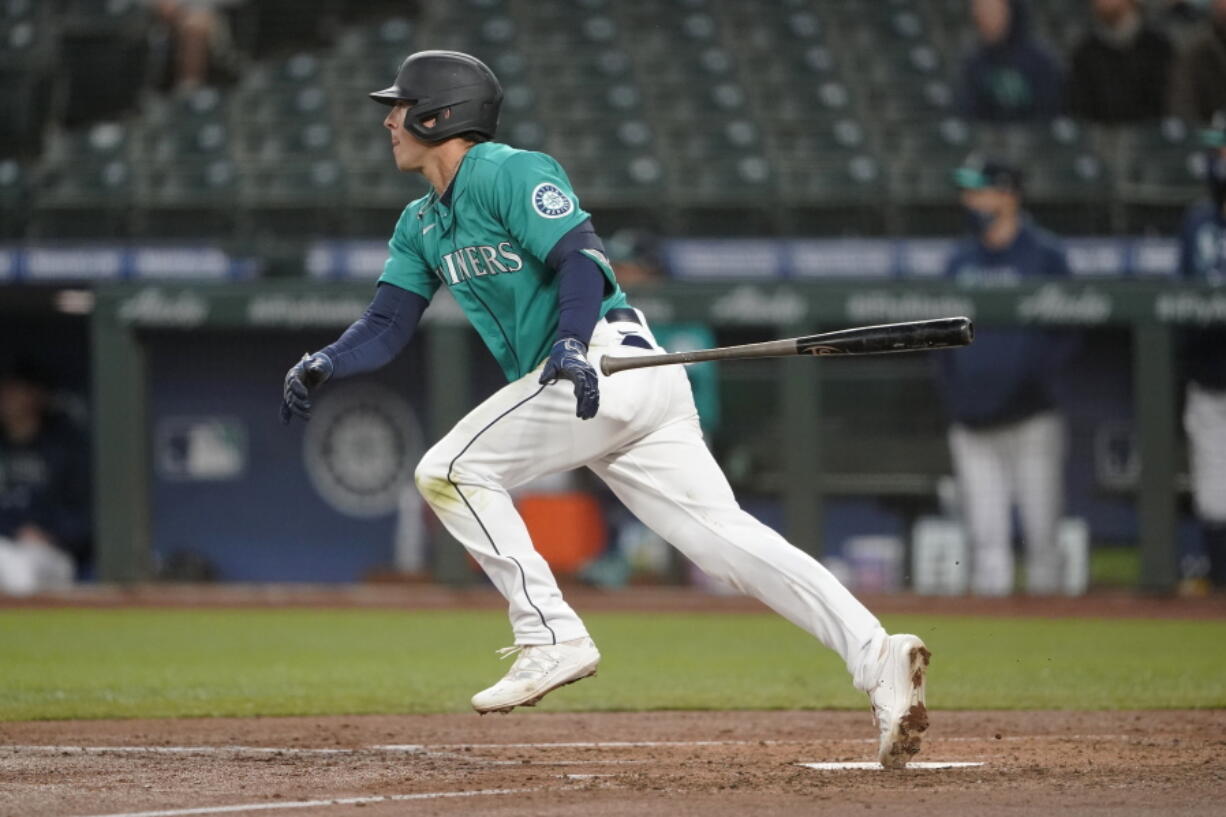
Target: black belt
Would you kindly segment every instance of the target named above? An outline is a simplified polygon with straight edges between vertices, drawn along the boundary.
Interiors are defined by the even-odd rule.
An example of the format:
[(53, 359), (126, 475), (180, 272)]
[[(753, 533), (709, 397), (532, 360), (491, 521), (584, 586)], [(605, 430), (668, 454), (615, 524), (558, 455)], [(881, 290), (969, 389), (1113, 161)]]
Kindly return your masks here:
[(604, 316), (604, 319), (609, 322), (627, 322), (642, 325), (637, 313), (633, 308), (614, 308), (607, 311)]

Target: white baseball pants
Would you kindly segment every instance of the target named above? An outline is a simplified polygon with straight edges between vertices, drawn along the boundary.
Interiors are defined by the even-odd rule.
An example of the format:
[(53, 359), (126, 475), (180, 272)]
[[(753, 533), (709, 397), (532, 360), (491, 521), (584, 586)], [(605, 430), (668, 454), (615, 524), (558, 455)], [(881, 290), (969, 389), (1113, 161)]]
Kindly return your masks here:
[(1184, 422), (1189, 441), (1190, 469), (1193, 497), (1198, 517), (1208, 523), (1218, 525), (1226, 524), (1226, 392), (1208, 390), (1191, 382), (1187, 388)]
[(1047, 595), (1061, 591), (1062, 561), (1057, 542), (1057, 526), (1063, 510), (1064, 488), (1065, 427), (1061, 418), (1055, 412), (1046, 412), (1016, 423), (989, 429), (973, 429), (955, 424), (948, 433), (963, 514), (972, 546), (971, 591), (979, 595), (1008, 595), (1014, 586), (1014, 562), (1011, 544), (1011, 511), (1015, 501), (1019, 509), (1026, 554), (1028, 592)]
[(72, 558), (57, 548), (39, 541), (0, 539), (0, 595), (26, 596), (45, 591), (66, 589), (72, 585), (75, 569)]
[[(540, 476), (587, 465), (637, 517), (706, 572), (755, 597), (841, 655), (857, 687), (867, 691), (885, 633), (877, 619), (818, 562), (740, 508), (727, 481), (703, 440), (688, 380), (679, 365), (628, 371), (600, 379), (600, 408), (593, 420), (578, 420), (571, 383), (563, 381), (544, 387), (537, 383), (541, 367), (506, 386), (477, 407), (426, 453), (416, 471), (417, 486), (444, 524), (478, 562), (507, 601), (516, 644), (537, 646), (587, 636), (585, 625), (565, 601), (545, 560), (536, 551), (507, 491)], [(597, 324), (587, 356), (598, 371), (603, 354), (637, 355), (659, 350), (645, 323), (601, 321)], [(653, 350), (620, 345), (625, 334), (636, 334), (652, 344)]]

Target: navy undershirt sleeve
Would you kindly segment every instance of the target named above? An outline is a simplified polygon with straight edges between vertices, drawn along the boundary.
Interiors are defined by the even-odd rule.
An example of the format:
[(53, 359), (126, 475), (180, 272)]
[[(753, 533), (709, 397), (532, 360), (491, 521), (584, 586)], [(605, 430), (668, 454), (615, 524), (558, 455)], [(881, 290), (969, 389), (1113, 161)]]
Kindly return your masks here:
[(546, 260), (548, 265), (555, 270), (559, 280), (559, 318), (557, 339), (574, 338), (587, 345), (600, 315), (600, 306), (609, 283), (599, 265), (581, 250), (590, 249), (604, 253), (604, 247), (588, 219), (568, 232), (557, 242)]
[(349, 327), (338, 340), (321, 351), (333, 362), (332, 378), (350, 376), (379, 369), (395, 358), (411, 339), (429, 302), (421, 296), (391, 284), (381, 283), (377, 288), (374, 298), (362, 316)]

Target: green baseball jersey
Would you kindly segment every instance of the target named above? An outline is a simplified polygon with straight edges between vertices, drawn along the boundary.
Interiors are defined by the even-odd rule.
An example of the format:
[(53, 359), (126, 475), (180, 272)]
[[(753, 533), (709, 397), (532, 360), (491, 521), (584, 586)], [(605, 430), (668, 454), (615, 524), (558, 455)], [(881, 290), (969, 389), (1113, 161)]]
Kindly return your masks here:
[[(399, 220), (389, 244), (390, 253), (380, 280), (431, 299), (441, 285), (446, 285), (511, 381), (525, 375), (546, 358), (555, 339), (558, 322), (558, 279), (545, 260), (559, 239), (589, 217), (580, 207), (566, 174), (557, 161), (547, 155), (489, 142), (474, 145), (463, 158), (446, 204), (434, 191), (408, 205)], [(606, 258), (595, 250), (583, 250), (597, 263), (609, 281), (600, 314), (627, 304)]]

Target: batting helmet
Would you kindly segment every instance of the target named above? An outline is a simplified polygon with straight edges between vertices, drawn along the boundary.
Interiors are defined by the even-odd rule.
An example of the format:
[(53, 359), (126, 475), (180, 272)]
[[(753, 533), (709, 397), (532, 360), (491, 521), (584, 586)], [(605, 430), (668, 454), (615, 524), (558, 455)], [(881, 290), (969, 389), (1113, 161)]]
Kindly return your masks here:
[[(403, 62), (391, 87), (370, 94), (371, 99), (390, 106), (404, 100), (412, 105), (405, 118), (404, 127), (424, 142), (436, 143), (463, 134), (475, 134), (490, 140), (496, 131), (503, 94), (501, 86), (492, 71), (477, 58), (461, 52), (430, 50), (409, 55)], [(436, 118), (435, 126), (428, 129), (421, 124), (432, 117)], [(443, 111), (451, 109), (450, 117), (443, 119)]]

